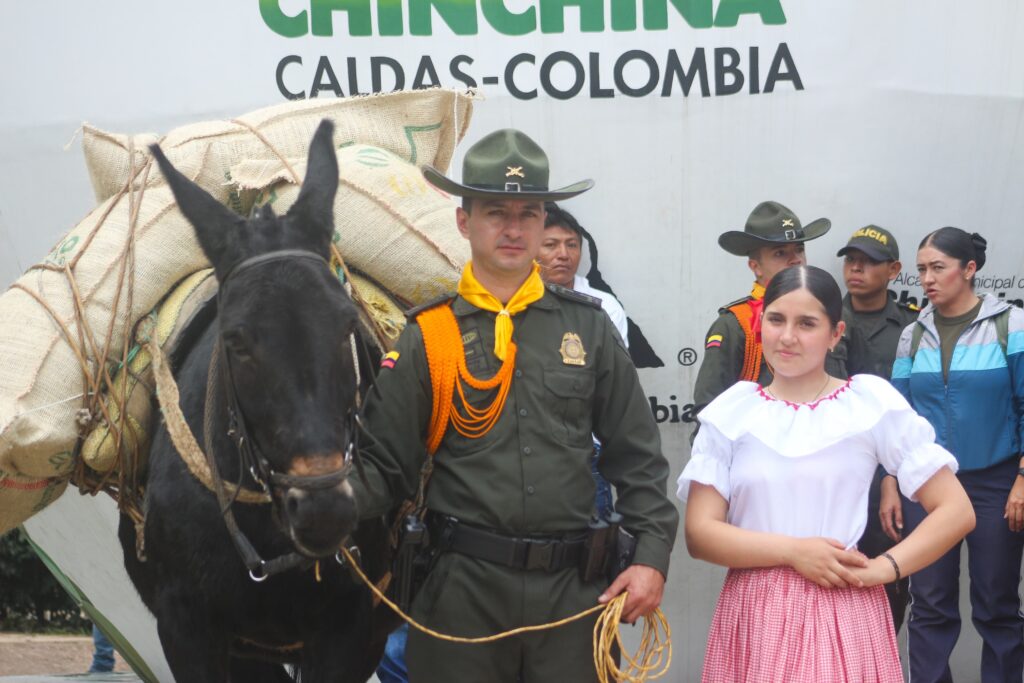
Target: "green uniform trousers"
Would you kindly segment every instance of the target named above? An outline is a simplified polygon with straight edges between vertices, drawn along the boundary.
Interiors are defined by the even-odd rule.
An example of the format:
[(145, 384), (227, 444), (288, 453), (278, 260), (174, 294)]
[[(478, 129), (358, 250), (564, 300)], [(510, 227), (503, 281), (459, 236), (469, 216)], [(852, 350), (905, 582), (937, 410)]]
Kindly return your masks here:
[[(454, 636), (475, 637), (491, 635), (518, 627), (557, 621), (594, 606), (605, 585), (603, 580), (584, 585), (575, 567), (555, 572), (516, 570), (449, 551), (440, 557), (413, 604), (412, 615), (419, 622), (435, 630)], [(556, 681), (563, 683), (595, 683), (597, 679), (593, 661), (592, 633), (597, 618), (596, 614), (558, 628), (515, 636), (484, 644), (450, 643), (410, 628), (406, 653), (410, 683), (538, 683)]]

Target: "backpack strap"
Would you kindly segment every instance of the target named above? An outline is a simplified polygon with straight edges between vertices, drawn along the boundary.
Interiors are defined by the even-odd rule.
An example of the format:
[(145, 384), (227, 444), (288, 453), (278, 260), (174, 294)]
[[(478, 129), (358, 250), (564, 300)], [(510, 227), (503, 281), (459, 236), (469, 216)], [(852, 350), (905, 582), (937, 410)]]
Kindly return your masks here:
[(913, 360), (920, 345), (923, 334), (924, 328), (922, 324), (918, 322), (915, 322), (913, 327), (911, 339), (910, 356), (911, 360)]
[(1011, 310), (1012, 309), (1008, 308), (996, 315), (994, 320), (996, 328), (997, 336), (1005, 358), (1008, 354), (1008, 343), (1009, 321)]

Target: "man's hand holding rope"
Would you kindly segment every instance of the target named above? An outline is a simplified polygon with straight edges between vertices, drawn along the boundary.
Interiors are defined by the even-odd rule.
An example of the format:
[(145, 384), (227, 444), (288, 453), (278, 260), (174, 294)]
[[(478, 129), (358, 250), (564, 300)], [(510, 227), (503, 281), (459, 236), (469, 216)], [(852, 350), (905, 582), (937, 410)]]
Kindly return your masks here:
[(626, 603), (622, 611), (622, 621), (631, 624), (651, 613), (659, 607), (663, 594), (665, 578), (658, 569), (645, 565), (635, 564), (623, 571), (598, 599), (599, 603), (606, 604), (624, 591), (628, 592)]

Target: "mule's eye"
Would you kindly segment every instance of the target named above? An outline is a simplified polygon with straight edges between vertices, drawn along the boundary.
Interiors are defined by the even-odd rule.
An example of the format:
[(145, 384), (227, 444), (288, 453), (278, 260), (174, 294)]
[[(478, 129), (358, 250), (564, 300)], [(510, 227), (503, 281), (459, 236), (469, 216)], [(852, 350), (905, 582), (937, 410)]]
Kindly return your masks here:
[(231, 352), (232, 356), (243, 362), (247, 362), (253, 359), (252, 345), (249, 336), (244, 329), (238, 329), (223, 332), (223, 341), (227, 349)]

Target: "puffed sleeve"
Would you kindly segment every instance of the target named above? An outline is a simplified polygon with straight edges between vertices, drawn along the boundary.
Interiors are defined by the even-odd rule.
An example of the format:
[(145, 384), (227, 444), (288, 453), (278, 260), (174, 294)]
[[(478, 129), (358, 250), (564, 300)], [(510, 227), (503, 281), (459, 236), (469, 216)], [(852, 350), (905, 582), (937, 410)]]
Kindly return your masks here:
[(685, 503), (688, 495), (690, 483), (695, 482), (712, 486), (728, 501), (731, 495), (730, 478), (730, 469), (732, 462), (732, 442), (726, 437), (711, 423), (702, 423), (692, 446), (691, 457), (677, 481), (677, 497)]
[(958, 467), (955, 457), (947, 450), (935, 442), (935, 432), (930, 423), (918, 414), (908, 404), (904, 407), (887, 411), (872, 430), (880, 463), (888, 473), (897, 477), (901, 491), (913, 501), (917, 502), (917, 492), (924, 483), (943, 467), (947, 467), (955, 473)]

